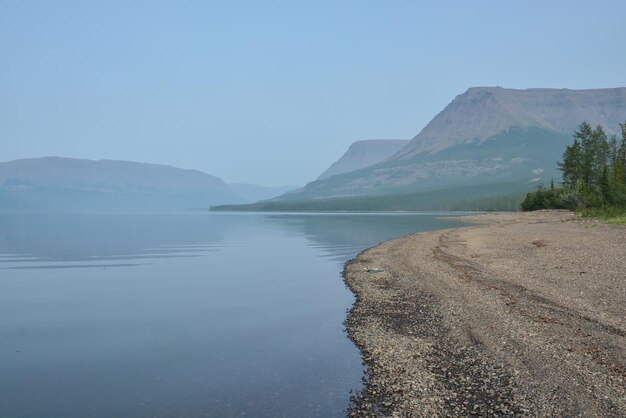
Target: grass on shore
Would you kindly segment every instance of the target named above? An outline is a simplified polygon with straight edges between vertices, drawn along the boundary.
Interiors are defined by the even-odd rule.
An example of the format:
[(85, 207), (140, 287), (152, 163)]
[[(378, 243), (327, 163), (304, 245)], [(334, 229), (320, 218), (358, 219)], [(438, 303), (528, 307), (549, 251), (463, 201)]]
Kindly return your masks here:
[(587, 208), (576, 212), (583, 217), (588, 217), (597, 218), (609, 224), (614, 225), (626, 225), (626, 208), (617, 207), (611, 206), (606, 207), (596, 208)]
[(618, 216), (616, 217), (606, 218), (606, 222), (613, 225), (626, 225), (626, 216)]

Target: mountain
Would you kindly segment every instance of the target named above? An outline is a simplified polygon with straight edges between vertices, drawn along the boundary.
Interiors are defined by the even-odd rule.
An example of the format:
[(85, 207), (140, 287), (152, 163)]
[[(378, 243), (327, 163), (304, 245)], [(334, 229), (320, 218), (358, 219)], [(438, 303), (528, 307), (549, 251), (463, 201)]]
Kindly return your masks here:
[(387, 160), (407, 145), (410, 140), (361, 140), (351, 144), (347, 151), (343, 154), (341, 158), (334, 163), (325, 171), (319, 176), (317, 180), (322, 180), (335, 175), (358, 170), (377, 163)]
[(215, 204), (244, 202), (220, 178), (198, 171), (183, 169), (162, 165), (123, 161), (103, 160), (95, 161), (91, 160), (53, 157), (23, 159), (0, 163), (0, 211), (157, 211), (207, 207)]
[(324, 199), (343, 199), (355, 197), (388, 195), (398, 197), (440, 190), (445, 191), (469, 189), (478, 191), (482, 187), (502, 191), (497, 185), (507, 184), (512, 192), (521, 193), (540, 183), (547, 184), (553, 177), (557, 182), (561, 176), (556, 167), (566, 146), (572, 142), (572, 134), (583, 120), (593, 125), (600, 124), (610, 133), (618, 132), (620, 122), (626, 121), (626, 88), (597, 89), (592, 90), (544, 89), (515, 90), (496, 87), (479, 87), (470, 89), (458, 96), (401, 150), (392, 157), (382, 162), (357, 170), (319, 179), (308, 184), (297, 192), (277, 197), (274, 201), (304, 201)]
[(251, 184), (237, 183), (229, 183), (228, 186), (232, 192), (246, 202), (255, 202), (270, 199), (294, 190), (300, 186), (287, 185), (285, 186), (260, 186)]
[(524, 90), (506, 89), (499, 87), (479, 87), (470, 89), (458, 96), (414, 137), (411, 142), (398, 157), (406, 159), (424, 152), (435, 153), (451, 147), (474, 142), (480, 144), (512, 127), (536, 127), (551, 131), (570, 134), (576, 130), (582, 121), (586, 121), (594, 125), (601, 124), (610, 132), (619, 133), (619, 125), (626, 117), (626, 88), (578, 90), (558, 89), (528, 89)]

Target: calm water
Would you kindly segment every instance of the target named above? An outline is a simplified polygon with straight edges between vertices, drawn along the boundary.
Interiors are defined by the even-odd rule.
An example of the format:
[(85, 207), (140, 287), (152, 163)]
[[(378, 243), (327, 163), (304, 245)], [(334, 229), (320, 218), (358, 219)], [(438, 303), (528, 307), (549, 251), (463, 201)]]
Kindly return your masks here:
[(0, 417), (230, 416), (344, 417), (351, 390), (359, 390), (362, 370), (359, 352), (347, 338), (342, 322), (354, 299), (339, 277), (344, 262), (363, 249), (384, 240), (413, 232), (458, 226), (458, 222), (438, 219), (432, 214), (238, 214), (188, 213), (180, 214), (68, 215), (0, 215)]

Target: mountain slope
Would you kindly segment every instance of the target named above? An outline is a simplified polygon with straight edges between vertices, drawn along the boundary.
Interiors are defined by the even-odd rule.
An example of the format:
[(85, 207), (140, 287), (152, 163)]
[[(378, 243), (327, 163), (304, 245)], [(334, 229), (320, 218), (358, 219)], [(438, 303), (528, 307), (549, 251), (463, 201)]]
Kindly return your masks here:
[(63, 210), (79, 211), (170, 210), (180, 210), (190, 208), (206, 207), (212, 204), (242, 202), (220, 178), (195, 170), (188, 170), (162, 165), (121, 161), (103, 160), (99, 161), (54, 157), (16, 160), (0, 164), (0, 210), (56, 211)]
[(516, 184), (529, 189), (541, 182), (548, 183), (552, 177), (558, 181), (560, 174), (555, 167), (567, 145), (572, 141), (571, 136), (581, 122), (586, 120), (593, 125), (602, 124), (609, 133), (615, 132), (626, 118), (626, 88), (591, 90), (567, 90), (545, 89), (514, 90), (497, 88), (472, 88), (457, 97), (424, 128), (409, 144), (388, 160), (356, 171), (341, 174), (311, 182), (298, 192), (282, 196), (274, 200), (303, 200), (412, 193), (453, 187), (476, 186), (491, 187), (496, 184)]
[(287, 185), (285, 186), (260, 186), (251, 184), (239, 183), (229, 183), (228, 186), (232, 192), (246, 202), (255, 202), (273, 198), (275, 197), (294, 190), (300, 186)]
[(334, 163), (325, 171), (319, 176), (317, 180), (322, 180), (335, 175), (358, 170), (377, 163), (381, 162), (390, 158), (408, 144), (410, 140), (363, 140), (352, 143), (347, 151), (343, 154), (341, 158)]
[(482, 142), (513, 126), (522, 127), (537, 127), (564, 133), (573, 133), (582, 121), (587, 121), (593, 125), (600, 124), (613, 133), (619, 132), (619, 123), (624, 121), (626, 113), (626, 88), (578, 90), (560, 89), (530, 89), (520, 90), (497, 87), (473, 87), (457, 97), (416, 135), (398, 157), (408, 158), (423, 152), (435, 153), (453, 146), (475, 141)]

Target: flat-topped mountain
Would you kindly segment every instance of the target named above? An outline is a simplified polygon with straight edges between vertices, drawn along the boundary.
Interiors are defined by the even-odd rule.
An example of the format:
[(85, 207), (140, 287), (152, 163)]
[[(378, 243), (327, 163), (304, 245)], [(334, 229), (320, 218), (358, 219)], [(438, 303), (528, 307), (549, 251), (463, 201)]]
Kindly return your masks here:
[(0, 164), (0, 210), (73, 210), (115, 211), (132, 210), (180, 210), (191, 208), (207, 207), (213, 204), (242, 202), (222, 180), (217, 177), (195, 170), (182, 169), (164, 165), (108, 160), (91, 160), (55, 157), (16, 160)]
[(423, 152), (435, 153), (450, 147), (473, 142), (481, 143), (511, 127), (536, 127), (563, 133), (573, 133), (583, 120), (593, 125), (601, 124), (610, 132), (619, 132), (619, 123), (624, 122), (626, 111), (626, 88), (578, 90), (541, 88), (520, 90), (497, 87), (473, 87), (457, 97), (416, 135), (398, 157), (407, 158)]
[[(594, 126), (600, 123), (609, 134), (619, 132), (619, 123), (626, 121), (626, 88), (595, 89), (591, 90), (539, 89), (516, 90), (497, 87), (479, 87), (470, 89), (458, 96), (448, 105), (402, 149), (386, 160), (363, 168), (318, 179), (299, 190), (273, 199), (274, 205), (265, 204), (264, 209), (308, 208), (306, 202), (315, 202), (314, 208), (361, 210), (362, 206), (372, 209), (392, 207), (398, 209), (435, 209), (443, 206), (428, 203), (446, 195), (450, 202), (455, 199), (466, 201), (480, 195), (483, 200), (487, 196), (526, 192), (541, 183), (548, 184), (552, 178), (558, 183), (560, 176), (557, 165), (566, 146), (572, 143), (572, 134), (584, 120)], [(363, 204), (345, 201), (354, 198), (362, 199)], [(403, 205), (391, 205), (391, 201), (403, 201)], [(379, 200), (363, 200), (364, 197), (374, 197)], [(299, 203), (285, 205), (286, 200)], [(448, 204), (447, 208), (464, 208)], [(381, 200), (382, 195), (395, 197)], [(325, 204), (330, 198), (333, 202)]]
[(362, 140), (352, 143), (348, 149), (339, 160), (334, 163), (318, 177), (318, 181), (335, 175), (361, 169), (366, 167), (389, 159), (408, 144), (410, 140), (379, 140)]

